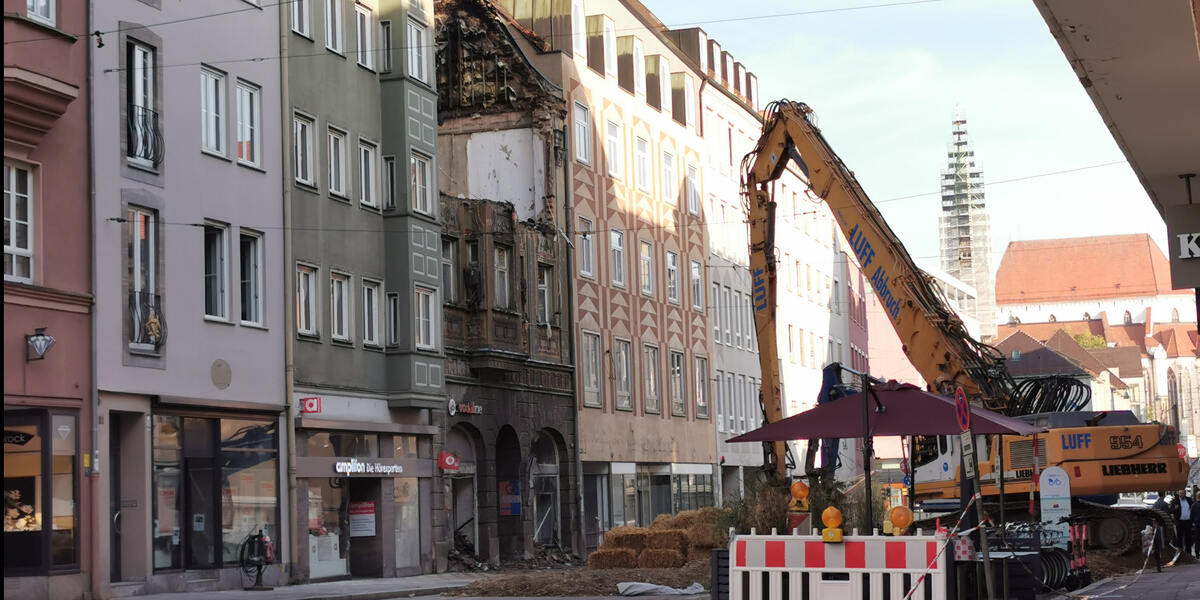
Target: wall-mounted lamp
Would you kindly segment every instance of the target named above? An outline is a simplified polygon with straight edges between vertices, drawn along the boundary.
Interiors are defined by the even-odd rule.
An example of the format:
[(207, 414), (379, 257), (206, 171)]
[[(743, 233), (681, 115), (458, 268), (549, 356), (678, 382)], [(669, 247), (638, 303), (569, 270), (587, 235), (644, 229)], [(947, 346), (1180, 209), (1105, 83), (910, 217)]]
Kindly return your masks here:
[(54, 344), (56, 340), (51, 336), (45, 333), (46, 327), (35, 328), (35, 333), (32, 335), (26, 334), (25, 337), (27, 343), (26, 350), (26, 361), (41, 360)]

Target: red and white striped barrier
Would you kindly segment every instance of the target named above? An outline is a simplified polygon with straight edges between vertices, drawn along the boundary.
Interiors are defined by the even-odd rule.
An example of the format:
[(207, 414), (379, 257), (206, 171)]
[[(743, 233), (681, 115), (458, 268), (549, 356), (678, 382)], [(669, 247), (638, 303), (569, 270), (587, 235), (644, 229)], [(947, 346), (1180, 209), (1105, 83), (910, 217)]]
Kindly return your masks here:
[(845, 535), (842, 543), (824, 543), (819, 534), (801, 535), (732, 535), (730, 543), (730, 600), (770, 600), (883, 599), (945, 600), (947, 595), (948, 558), (942, 549), (947, 539), (944, 534), (923, 536), (919, 530), (914, 536)]

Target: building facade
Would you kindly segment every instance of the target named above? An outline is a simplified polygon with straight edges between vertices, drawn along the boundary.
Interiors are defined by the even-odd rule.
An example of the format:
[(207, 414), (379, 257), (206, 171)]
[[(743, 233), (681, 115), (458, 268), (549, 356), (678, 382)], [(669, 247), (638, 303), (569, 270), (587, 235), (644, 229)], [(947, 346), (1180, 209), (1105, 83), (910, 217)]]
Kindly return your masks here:
[[(207, 5), (120, 0), (92, 6), (92, 26), (98, 30), (92, 54), (92, 129), (94, 176), (95, 355), (100, 414), (97, 544), (97, 596), (241, 587), (239, 549), (250, 534), (268, 534), (288, 561), (290, 515), (286, 494), (287, 438), (284, 414), (283, 343), (288, 326), (284, 311), (281, 190), (282, 165), (278, 61), (242, 61), (246, 57), (278, 55), (278, 7), (214, 16)], [(269, 568), (264, 579), (275, 584), (285, 580), (279, 565)], [(186, 29), (169, 25), (187, 20)]]
[(291, 521), (297, 549), (291, 579), (305, 581), (341, 577), (383, 577), (433, 572), (449, 550), (442, 538), (443, 497), (434, 466), (438, 429), (433, 415), (447, 406), (440, 320), (442, 241), (436, 186), (436, 100), (432, 59), (433, 9), (431, 1), (384, 0), (373, 4), (342, 0), (301, 0), (286, 4), (280, 21), (285, 88), (283, 123), (289, 133), (283, 195), (286, 214), (286, 280), (294, 296), (289, 303), (287, 398), (295, 416), (296, 480), (290, 483), (297, 518)]
[(91, 589), (95, 564), (103, 560), (95, 545), (97, 516), (94, 444), (97, 440), (92, 377), (92, 269), (90, 239), (87, 57), (89, 38), (68, 33), (86, 31), (89, 19), (85, 3), (24, 3), (6, 0), (4, 20), (4, 474), (4, 597), (82, 599)]

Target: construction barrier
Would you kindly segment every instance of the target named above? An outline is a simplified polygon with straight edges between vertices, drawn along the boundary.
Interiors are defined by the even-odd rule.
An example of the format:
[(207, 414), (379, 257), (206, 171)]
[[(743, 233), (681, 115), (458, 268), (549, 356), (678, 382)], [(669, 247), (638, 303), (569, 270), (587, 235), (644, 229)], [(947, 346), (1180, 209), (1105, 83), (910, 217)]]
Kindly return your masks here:
[(729, 600), (874, 600), (881, 599), (946, 600), (949, 558), (943, 550), (947, 537), (943, 534), (922, 536), (919, 529), (915, 536), (846, 535), (842, 543), (825, 543), (817, 531), (810, 535), (760, 535), (752, 531), (750, 535), (731, 535), (729, 555)]

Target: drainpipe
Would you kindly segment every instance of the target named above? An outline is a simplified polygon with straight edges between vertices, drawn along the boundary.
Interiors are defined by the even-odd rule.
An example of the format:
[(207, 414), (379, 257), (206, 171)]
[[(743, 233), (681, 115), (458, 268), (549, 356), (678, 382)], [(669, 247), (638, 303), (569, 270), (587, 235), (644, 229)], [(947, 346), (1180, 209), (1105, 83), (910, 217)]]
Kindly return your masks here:
[[(100, 471), (100, 448), (99, 435), (100, 429), (97, 372), (97, 305), (95, 299), (97, 287), (96, 241), (97, 237), (96, 212), (96, 193), (94, 147), (94, 120), (93, 79), (94, 51), (90, 34), (85, 32), (83, 39), (87, 46), (87, 111), (86, 115), (88, 152), (88, 176), (89, 198), (88, 209), (90, 228), (89, 248), (91, 253), (90, 290), (93, 295), (89, 321), (92, 349), (90, 363), (91, 466), (88, 472), (91, 501), (91, 516), (90, 538), (92, 549), (90, 572), (91, 597), (100, 597), (102, 582), (99, 565), (100, 557), (105, 555), (100, 549), (101, 497), (99, 481)], [(94, 1), (88, 0), (88, 32), (94, 31)]]
[[(571, 395), (575, 417), (572, 424), (575, 450), (574, 455), (576, 477), (577, 525), (575, 533), (575, 548), (578, 555), (583, 558), (586, 548), (584, 537), (585, 521), (582, 463), (580, 448), (580, 436), (579, 422), (577, 373), (573, 373), (571, 380)], [(571, 365), (577, 368), (574, 344), (574, 326), (575, 306), (573, 293), (574, 285), (573, 249), (569, 244), (565, 262), (570, 283), (566, 288), (569, 326), (562, 329), (567, 333), (568, 357)], [(573, 209), (571, 199), (570, 162), (566, 143), (568, 131), (565, 123), (562, 130), (564, 143), (563, 150), (563, 178), (562, 182), (565, 229), (569, 241), (574, 239)]]
[[(287, 446), (287, 506), (294, 511), (297, 506), (296, 434), (294, 396), (294, 339), (291, 333), (295, 320), (295, 302), (284, 301), (284, 350), (285, 423)], [(284, 278), (284, 297), (289, 298), (290, 290), (294, 290), (294, 271), (291, 267), (292, 246), (291, 209), (292, 194), (291, 177), (291, 160), (282, 160), (282, 202)], [(287, 11), (279, 9), (280, 59), (281, 135), (285, 149), (288, 144), (290, 127), (288, 50), (289, 28)], [(298, 555), (299, 537), (290, 523), (298, 521), (293, 513), (288, 521), (288, 553), (284, 565), (290, 573), (285, 581), (295, 581), (294, 569)]]

